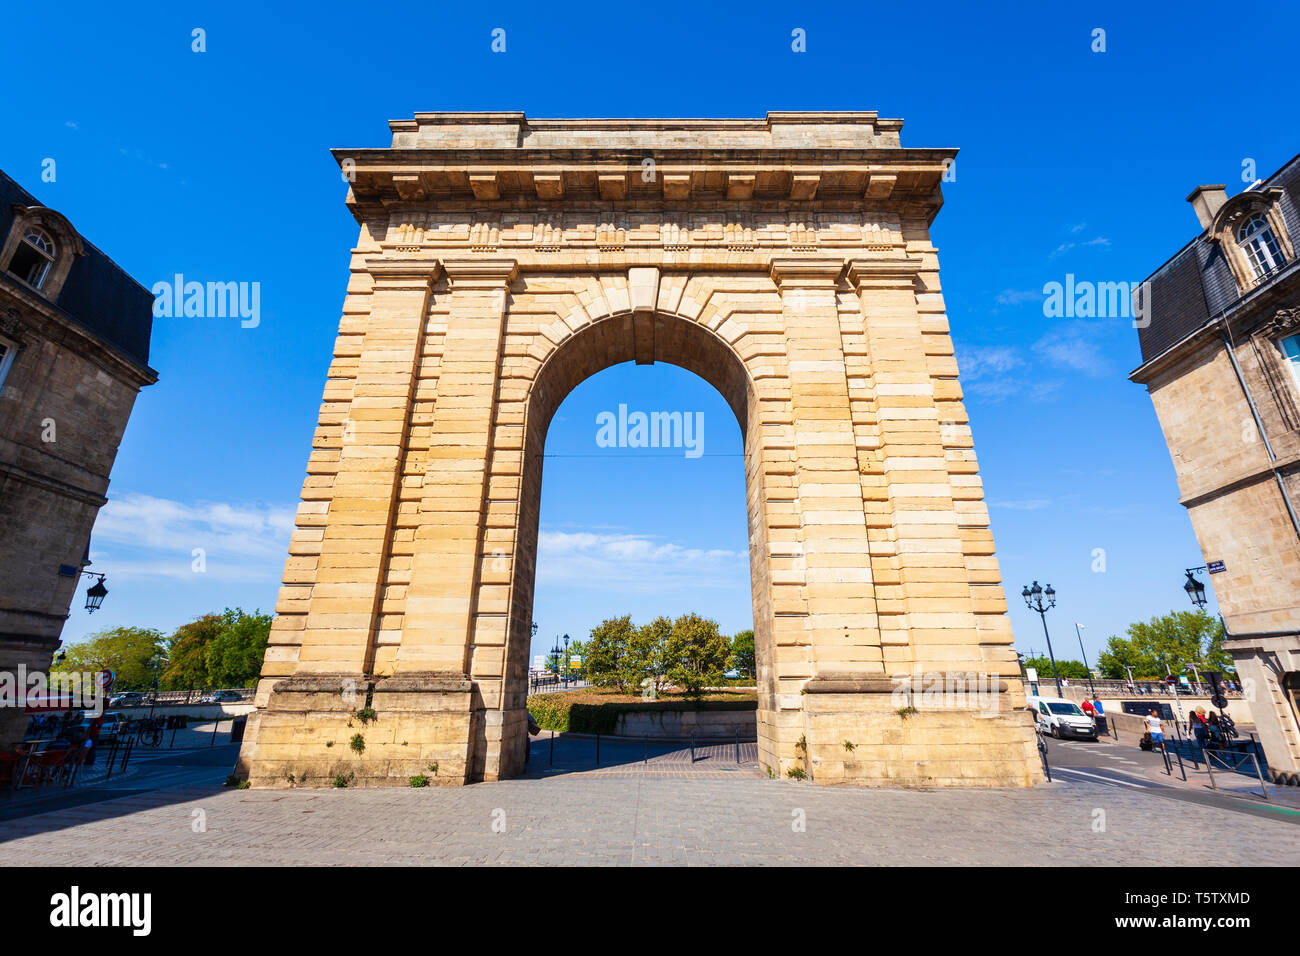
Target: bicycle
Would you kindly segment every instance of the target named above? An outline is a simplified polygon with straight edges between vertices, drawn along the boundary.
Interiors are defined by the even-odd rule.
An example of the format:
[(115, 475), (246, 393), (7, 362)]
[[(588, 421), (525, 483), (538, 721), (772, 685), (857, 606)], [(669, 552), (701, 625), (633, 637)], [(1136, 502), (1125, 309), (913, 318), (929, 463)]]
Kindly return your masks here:
[(153, 748), (160, 746), (163, 738), (163, 722), (159, 719), (145, 719), (136, 735), (137, 743)]

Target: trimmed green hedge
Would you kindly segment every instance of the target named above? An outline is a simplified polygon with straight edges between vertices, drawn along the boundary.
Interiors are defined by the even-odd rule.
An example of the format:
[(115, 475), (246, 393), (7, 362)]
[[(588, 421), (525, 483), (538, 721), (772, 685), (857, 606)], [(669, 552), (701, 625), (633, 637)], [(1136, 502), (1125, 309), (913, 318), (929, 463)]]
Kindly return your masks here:
[(757, 697), (734, 699), (736, 695), (728, 695), (729, 699), (705, 698), (701, 699), (633, 700), (618, 698), (608, 701), (592, 700), (591, 696), (573, 693), (535, 695), (527, 699), (527, 709), (541, 728), (561, 732), (613, 734), (620, 715), (633, 712), (710, 711), (734, 711), (757, 710)]

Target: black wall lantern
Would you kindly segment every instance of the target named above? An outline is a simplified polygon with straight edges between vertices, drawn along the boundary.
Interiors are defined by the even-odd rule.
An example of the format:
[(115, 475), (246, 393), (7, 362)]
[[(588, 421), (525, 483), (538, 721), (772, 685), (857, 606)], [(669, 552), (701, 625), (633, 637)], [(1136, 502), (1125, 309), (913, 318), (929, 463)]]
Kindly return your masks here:
[(108, 590), (104, 584), (105, 574), (99, 574), (96, 582), (87, 589), (86, 596), (86, 603), (85, 608), (89, 614), (100, 608), (104, 599), (108, 595)]
[(1186, 569), (1186, 580), (1183, 587), (1193, 605), (1202, 610), (1207, 605), (1205, 585), (1195, 577), (1196, 572), (1204, 570), (1204, 566), (1192, 569)]

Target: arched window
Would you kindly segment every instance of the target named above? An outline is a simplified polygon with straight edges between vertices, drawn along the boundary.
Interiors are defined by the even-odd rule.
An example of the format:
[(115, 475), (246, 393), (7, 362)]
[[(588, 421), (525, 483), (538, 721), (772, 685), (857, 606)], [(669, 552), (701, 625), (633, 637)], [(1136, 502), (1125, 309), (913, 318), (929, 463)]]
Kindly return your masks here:
[(56, 247), (51, 237), (41, 229), (34, 227), (28, 227), (9, 262), (8, 271), (36, 290), (41, 288), (56, 258)]
[(1283, 264), (1283, 259), (1277, 239), (1263, 214), (1255, 214), (1238, 229), (1237, 240), (1249, 263), (1255, 279), (1259, 279), (1279, 269)]

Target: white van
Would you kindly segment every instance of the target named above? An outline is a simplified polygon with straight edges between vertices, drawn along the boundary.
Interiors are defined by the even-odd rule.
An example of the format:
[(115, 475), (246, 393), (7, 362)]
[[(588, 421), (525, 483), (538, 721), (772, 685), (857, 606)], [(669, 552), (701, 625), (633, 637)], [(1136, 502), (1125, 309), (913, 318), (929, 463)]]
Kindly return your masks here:
[(1083, 738), (1097, 740), (1097, 728), (1095, 720), (1084, 713), (1076, 703), (1065, 698), (1034, 696), (1027, 697), (1027, 704), (1034, 709), (1037, 729), (1042, 733), (1047, 733), (1056, 738)]

